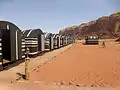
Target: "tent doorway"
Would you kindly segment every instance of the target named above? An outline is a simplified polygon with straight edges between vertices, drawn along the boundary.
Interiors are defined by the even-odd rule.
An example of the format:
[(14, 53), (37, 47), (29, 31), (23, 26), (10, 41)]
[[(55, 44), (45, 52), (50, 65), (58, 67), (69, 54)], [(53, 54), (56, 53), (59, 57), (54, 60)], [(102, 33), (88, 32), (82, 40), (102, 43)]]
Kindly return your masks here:
[(2, 49), (3, 59), (6, 61), (10, 61), (11, 59), (11, 53), (10, 40), (10, 30), (4, 29), (2, 31)]

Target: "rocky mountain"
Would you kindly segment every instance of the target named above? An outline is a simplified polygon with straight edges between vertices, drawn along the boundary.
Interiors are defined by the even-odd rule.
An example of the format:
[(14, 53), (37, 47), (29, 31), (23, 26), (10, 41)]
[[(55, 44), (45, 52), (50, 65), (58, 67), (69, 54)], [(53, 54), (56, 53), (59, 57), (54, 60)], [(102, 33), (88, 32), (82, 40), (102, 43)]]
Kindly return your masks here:
[(94, 34), (99, 36), (103, 38), (116, 38), (120, 37), (120, 12), (116, 12), (118, 13), (113, 13), (112, 15), (108, 16), (103, 16), (99, 18), (96, 20), (91, 21), (87, 23), (82, 23), (81, 25), (77, 25), (68, 27), (61, 30), (60, 30), (59, 34), (64, 35), (71, 36), (77, 39), (81, 39), (85, 37), (84, 36), (90, 35), (94, 35)]

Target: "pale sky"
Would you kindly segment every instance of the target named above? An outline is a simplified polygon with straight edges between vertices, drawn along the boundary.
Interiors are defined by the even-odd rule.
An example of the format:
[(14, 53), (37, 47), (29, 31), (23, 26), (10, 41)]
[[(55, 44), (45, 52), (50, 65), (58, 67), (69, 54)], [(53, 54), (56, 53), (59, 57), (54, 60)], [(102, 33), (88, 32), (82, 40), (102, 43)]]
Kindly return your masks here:
[(14, 23), (21, 29), (37, 28), (41, 28), (44, 32), (49, 32), (58, 33), (59, 30), (68, 26), (77, 25), (81, 24), (81, 23), (96, 19), (102, 16), (110, 15), (112, 13), (118, 11), (120, 11), (120, 5), (119, 7), (120, 1), (120, 0), (0, 0), (0, 20), (6, 20)]

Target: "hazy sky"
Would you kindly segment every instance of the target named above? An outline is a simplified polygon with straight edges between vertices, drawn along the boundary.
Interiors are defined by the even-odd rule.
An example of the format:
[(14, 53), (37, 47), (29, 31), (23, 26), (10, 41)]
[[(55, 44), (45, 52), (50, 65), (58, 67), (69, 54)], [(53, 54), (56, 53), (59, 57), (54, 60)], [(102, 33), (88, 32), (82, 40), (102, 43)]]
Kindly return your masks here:
[(119, 3), (120, 5), (120, 0), (0, 0), (0, 20), (7, 20), (12, 22), (16, 24), (19, 28), (23, 29), (36, 28), (41, 28), (43, 31), (48, 32), (58, 33), (59, 30), (68, 26), (77, 25), (83, 23), (81, 22), (86, 22), (92, 20), (93, 20), (104, 15), (109, 15), (112, 13), (120, 10)]

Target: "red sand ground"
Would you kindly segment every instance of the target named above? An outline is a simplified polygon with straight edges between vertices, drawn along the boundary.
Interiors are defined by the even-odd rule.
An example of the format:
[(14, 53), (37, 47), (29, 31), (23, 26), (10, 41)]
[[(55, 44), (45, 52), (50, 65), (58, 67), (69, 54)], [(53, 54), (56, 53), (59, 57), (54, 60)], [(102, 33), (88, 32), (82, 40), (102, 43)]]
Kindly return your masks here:
[(120, 45), (114, 45), (114, 43), (107, 43), (107, 47), (106, 48), (102, 48), (99, 46), (83, 45), (80, 43), (75, 43), (71, 48), (57, 56), (55, 59), (45, 64), (36, 70), (32, 72), (31, 73), (31, 77), (30, 77), (32, 81), (37, 80), (37, 81), (39, 80), (48, 83), (57, 83), (62, 81), (63, 82), (67, 83), (71, 82), (75, 84), (83, 84), (87, 85), (92, 84), (103, 85), (114, 86), (112, 87), (120, 86)]

